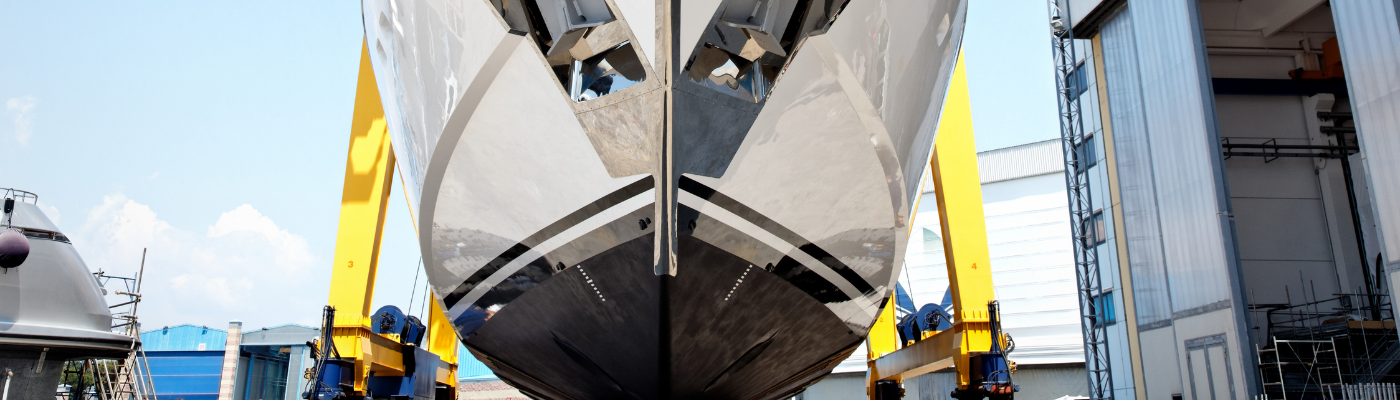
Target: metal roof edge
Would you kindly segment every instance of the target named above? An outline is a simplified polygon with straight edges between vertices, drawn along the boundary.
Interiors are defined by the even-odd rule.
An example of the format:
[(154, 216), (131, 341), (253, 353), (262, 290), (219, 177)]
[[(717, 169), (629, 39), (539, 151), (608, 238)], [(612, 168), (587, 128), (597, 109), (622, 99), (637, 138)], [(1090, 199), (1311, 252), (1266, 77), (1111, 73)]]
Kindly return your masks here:
[[(987, 184), (1064, 172), (1063, 150), (1060, 139), (1048, 139), (1035, 142), (978, 152), (978, 170), (980, 184)], [(924, 193), (931, 193), (935, 190), (931, 180), (931, 170), (925, 173)]]

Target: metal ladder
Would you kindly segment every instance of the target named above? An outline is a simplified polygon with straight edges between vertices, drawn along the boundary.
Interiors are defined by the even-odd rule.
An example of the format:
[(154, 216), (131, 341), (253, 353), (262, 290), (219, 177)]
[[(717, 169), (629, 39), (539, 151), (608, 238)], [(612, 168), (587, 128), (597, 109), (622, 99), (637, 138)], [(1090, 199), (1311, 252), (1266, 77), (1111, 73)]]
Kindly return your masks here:
[(156, 396), (150, 383), (148, 369), (144, 368), (144, 357), (139, 356), (144, 352), (134, 348), (129, 354), (127, 358), (116, 363), (116, 374), (98, 373), (98, 384), (102, 387), (101, 400), (155, 400)]
[[(1257, 349), (1261, 377), (1267, 398), (1274, 398), (1272, 394), (1277, 393), (1280, 399), (1301, 398), (1309, 393), (1320, 393), (1323, 398), (1338, 398), (1344, 382), (1342, 376), (1335, 343), (1332, 339), (1322, 340), (1280, 340), (1275, 337), (1271, 348)], [(1300, 374), (1302, 379), (1301, 386), (1297, 381)], [(1290, 387), (1294, 393), (1290, 397)]]

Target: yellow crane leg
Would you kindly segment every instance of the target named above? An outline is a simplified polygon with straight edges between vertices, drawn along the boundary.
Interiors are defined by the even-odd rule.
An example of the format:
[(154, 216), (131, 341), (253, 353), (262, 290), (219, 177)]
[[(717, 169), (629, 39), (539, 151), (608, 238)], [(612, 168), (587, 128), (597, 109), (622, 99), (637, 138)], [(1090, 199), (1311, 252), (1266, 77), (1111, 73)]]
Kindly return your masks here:
[[(371, 307), (383, 228), (394, 173), (395, 159), (380, 98), (370, 62), (367, 44), (363, 42), (346, 168), (328, 304), (336, 309), (332, 338), (342, 359), (354, 359), (354, 395), (366, 395), (366, 378), (372, 374), (382, 376), (402, 376), (404, 372), (402, 347), (394, 337), (373, 333), (370, 328)], [(456, 336), (439, 305), (429, 316), (427, 338), (428, 350), (438, 355), (444, 362), (437, 374), (437, 381), (456, 390), (455, 373), (457, 357)]]
[(959, 389), (968, 389), (972, 381), (970, 360), (973, 355), (991, 351), (991, 322), (986, 305), (995, 298), (993, 287), (968, 88), (963, 57), (959, 55), (939, 122), (931, 165), (950, 287), (954, 304), (954, 322), (951, 328), (937, 333), (903, 349), (899, 348), (892, 305), (887, 305), (871, 331), (868, 343), (869, 353), (868, 392), (873, 400), (876, 396), (876, 383), (880, 381), (899, 381), (948, 367), (956, 367)]
[(867, 336), (867, 362), (868, 366), (867, 375), (867, 394), (871, 400), (877, 400), (877, 382), (884, 380), (893, 380), (897, 386), (902, 382), (902, 378), (896, 377), (883, 376), (878, 372), (877, 361), (882, 360), (888, 355), (900, 349), (899, 338), (896, 328), (895, 301), (893, 294), (887, 301), (876, 320)]
[(454, 329), (435, 295), (434, 295), (427, 328), (427, 350), (438, 355), (441, 359), (442, 363), (437, 374), (437, 383), (445, 385), (452, 389), (452, 393), (455, 397), (457, 383), (455, 378), (455, 374), (458, 364), (458, 353), (459, 343)]
[(960, 350), (956, 361), (959, 388), (965, 389), (970, 382), (969, 358), (972, 354), (991, 350), (991, 329), (987, 306), (995, 297), (990, 264), (987, 235), (974, 137), (969, 95), (963, 59), (960, 53), (938, 130), (939, 134), (935, 141), (932, 175), (936, 193), (950, 287), (954, 304), (955, 330), (961, 330)]

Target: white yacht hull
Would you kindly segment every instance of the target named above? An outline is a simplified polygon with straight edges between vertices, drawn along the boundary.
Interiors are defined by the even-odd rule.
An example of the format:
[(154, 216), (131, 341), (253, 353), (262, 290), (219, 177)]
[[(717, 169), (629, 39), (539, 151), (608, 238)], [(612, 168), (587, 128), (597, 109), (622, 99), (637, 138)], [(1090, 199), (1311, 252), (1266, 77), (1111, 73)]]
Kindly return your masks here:
[(364, 1), (366, 38), (400, 167), (410, 178), (410, 196), (418, 205), (420, 239), (430, 282), (469, 350), (519, 390), (544, 398), (779, 398), (796, 392), (823, 376), (858, 347), (891, 292), (902, 260), (912, 204), (928, 161), (941, 104), (958, 51), (965, 5), (961, 0), (658, 0), (538, 0)]

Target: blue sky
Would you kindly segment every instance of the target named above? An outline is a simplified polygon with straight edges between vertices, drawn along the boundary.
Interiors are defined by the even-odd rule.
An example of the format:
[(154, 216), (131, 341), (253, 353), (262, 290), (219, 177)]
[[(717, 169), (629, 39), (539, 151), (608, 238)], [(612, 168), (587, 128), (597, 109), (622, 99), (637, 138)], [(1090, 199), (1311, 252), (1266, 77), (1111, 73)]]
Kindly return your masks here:
[[(238, 318), (250, 329), (287, 323), (314, 324), (326, 300), (362, 32), (358, 2), (85, 2), (80, 5), (0, 0), (0, 14), (8, 17), (0, 29), (8, 40), (0, 42), (0, 185), (36, 192), (44, 209), (72, 239), (91, 269), (133, 276), (143, 247), (150, 247), (142, 318), (147, 329), (183, 323), (218, 326)], [(1044, 0), (1006, 0), (971, 4), (964, 42), (979, 150), (986, 150), (1058, 137)], [(422, 297), (423, 276), (413, 285), (419, 257), (404, 200), (397, 191), (391, 201), (375, 303), (407, 306), (411, 297)]]

